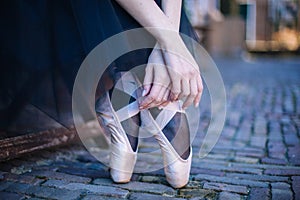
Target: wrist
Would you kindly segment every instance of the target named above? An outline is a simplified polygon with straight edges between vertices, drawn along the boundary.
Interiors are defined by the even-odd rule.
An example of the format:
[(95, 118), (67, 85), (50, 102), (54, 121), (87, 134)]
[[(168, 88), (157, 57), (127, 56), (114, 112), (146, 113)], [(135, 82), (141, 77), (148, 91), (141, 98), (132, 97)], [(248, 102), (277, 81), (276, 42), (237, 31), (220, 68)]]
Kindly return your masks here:
[(160, 37), (157, 38), (157, 41), (159, 45), (162, 49), (170, 49), (171, 47), (175, 47), (182, 44), (182, 39), (178, 31), (164, 29), (161, 33)]

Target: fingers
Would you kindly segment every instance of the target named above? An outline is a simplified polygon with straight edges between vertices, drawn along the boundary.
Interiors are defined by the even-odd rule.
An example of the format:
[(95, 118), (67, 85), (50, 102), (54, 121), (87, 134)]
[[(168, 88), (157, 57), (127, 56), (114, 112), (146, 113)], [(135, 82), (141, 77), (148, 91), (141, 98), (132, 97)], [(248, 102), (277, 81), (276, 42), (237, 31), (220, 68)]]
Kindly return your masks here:
[(179, 99), (183, 100), (183, 109), (185, 109), (194, 103), (195, 106), (198, 107), (201, 98), (203, 86), (200, 74), (198, 70), (195, 70), (194, 65), (184, 59), (170, 53), (165, 52), (164, 60), (161, 54), (156, 55), (154, 51), (149, 58), (150, 61), (155, 61), (156, 64), (152, 64), (147, 65), (146, 70), (144, 81), (144, 87), (143, 96), (144, 98), (140, 104), (140, 109), (144, 109), (154, 107), (165, 106), (171, 101), (175, 101)]
[(169, 99), (170, 95), (170, 87), (168, 87), (166, 92), (165, 93), (164, 97), (163, 98), (163, 102), (160, 106), (164, 107), (168, 105), (170, 102), (170, 97)]
[[(147, 108), (157, 107), (164, 103), (166, 101), (165, 98), (166, 93), (167, 95), (167, 91), (168, 89), (164, 86), (155, 86), (158, 88), (160, 87), (160, 91), (158, 95), (154, 94), (153, 97), (154, 95), (153, 101), (147, 105)], [(150, 96), (152, 96), (152, 89), (149, 95)]]
[(164, 97), (165, 99), (165, 95), (167, 92), (167, 88), (164, 86), (160, 84), (154, 84), (151, 88), (149, 95), (148, 93), (147, 95), (140, 104), (140, 109), (144, 109), (158, 106), (165, 102)]
[(184, 108), (182, 109), (185, 109), (191, 105), (195, 100), (195, 96), (196, 97), (198, 92), (197, 92), (198, 90), (196, 77), (194, 78), (190, 81), (190, 92), (186, 99), (185, 100), (182, 107)]
[(165, 57), (167, 62), (169, 75), (172, 83), (170, 99), (171, 101), (175, 101), (179, 99), (184, 101), (183, 108), (185, 109), (194, 103), (194, 105), (198, 107), (201, 97), (203, 88), (199, 70), (195, 69), (195, 66), (198, 66), (196, 62), (192, 62), (195, 60), (187, 60), (181, 56), (166, 52), (164, 52), (166, 56)]
[(179, 99), (183, 99), (187, 98), (190, 94), (190, 89), (191, 85), (189, 80), (185, 78), (184, 77), (181, 81), (181, 92), (178, 97)]
[[(173, 73), (175, 72), (170, 72), (170, 76), (172, 84), (170, 98), (171, 101), (174, 101), (178, 100), (179, 96), (181, 92), (181, 81), (179, 77), (176, 73), (177, 72)], [(172, 70), (171, 70), (169, 71), (174, 71)]]
[(148, 65), (145, 69), (145, 75), (143, 85), (143, 91), (142, 96), (146, 96), (150, 91), (151, 87), (151, 83), (153, 82), (153, 75), (154, 77), (153, 70), (153, 65), (149, 64), (151, 65)]
[(164, 93), (163, 99), (162, 99), (160, 104), (158, 106), (159, 109), (161, 109), (166, 106), (170, 103), (170, 84), (166, 89)]
[(200, 102), (203, 90), (203, 87), (202, 80), (200, 76), (201, 75), (197, 76), (197, 87), (198, 91), (197, 89), (197, 94), (194, 100), (194, 103), (195, 107), (198, 107)]
[(167, 91), (168, 87), (170, 84), (170, 80), (168, 77), (168, 72), (165, 67), (165, 65), (159, 65), (155, 64), (154, 66), (153, 64), (153, 70), (154, 74), (152, 82), (153, 82), (153, 84), (150, 91), (147, 95), (142, 104), (141, 103), (142, 108), (149, 108), (158, 106), (165, 102), (164, 98)]
[(156, 85), (152, 85), (149, 95), (148, 93), (145, 98), (144, 98), (140, 104), (140, 109), (144, 109), (149, 107), (148, 106), (154, 101), (156, 101), (155, 97), (156, 98), (159, 94), (161, 89), (161, 87), (155, 84)]

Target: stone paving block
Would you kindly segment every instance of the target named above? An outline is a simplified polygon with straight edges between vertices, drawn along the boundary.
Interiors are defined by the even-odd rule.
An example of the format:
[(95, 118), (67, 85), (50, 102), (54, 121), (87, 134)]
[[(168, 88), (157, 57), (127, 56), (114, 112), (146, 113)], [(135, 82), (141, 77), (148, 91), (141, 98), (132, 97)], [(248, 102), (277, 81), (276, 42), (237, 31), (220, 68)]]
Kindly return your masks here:
[(191, 172), (191, 175), (204, 174), (219, 176), (224, 176), (225, 174), (226, 173), (218, 170), (203, 169), (199, 168), (197, 168), (192, 166), (191, 170), (190, 174)]
[(140, 178), (138, 180), (142, 182), (155, 183), (160, 183), (166, 185), (168, 184), (166, 179), (165, 177), (149, 176), (140, 176)]
[(300, 143), (299, 139), (296, 133), (286, 133), (288, 134), (284, 134), (284, 139), (285, 143), (289, 146), (292, 146), (299, 145)]
[(272, 188), (271, 190), (272, 194), (272, 200), (288, 200), (293, 199), (292, 191), (290, 190), (274, 189)]
[[(228, 161), (218, 160), (211, 160), (204, 158), (198, 161), (196, 159), (192, 161), (194, 165), (191, 167), (197, 167), (201, 166), (201, 168), (208, 168), (209, 165), (219, 165), (219, 169), (223, 171), (222, 169), (225, 167), (229, 168), (238, 169), (237, 173), (238, 172), (241, 171), (242, 173), (251, 174), (263, 174), (263, 171), (266, 169), (287, 169), (289, 170), (300, 169), (300, 167), (296, 166), (290, 166), (284, 165), (286, 166), (267, 164), (263, 164), (257, 163), (259, 164), (240, 163)], [(246, 169), (246, 171), (242, 171), (242, 169)], [(231, 171), (227, 170), (230, 172), (237, 172), (235, 171)]]
[[(228, 139), (224, 139), (220, 138), (217, 142), (215, 146), (216, 147), (220, 147), (232, 145), (233, 141)], [(210, 143), (210, 141), (207, 141), (207, 143)], [(235, 146), (237, 146), (236, 144)]]
[(227, 116), (229, 119), (229, 124), (233, 126), (238, 127), (240, 122), (241, 117), (241, 113), (239, 112), (234, 111), (227, 114), (229, 115)]
[(179, 191), (179, 195), (185, 198), (193, 198), (198, 197), (200, 199), (205, 199), (209, 198), (214, 199), (212, 198), (216, 197), (216, 192), (212, 191), (214, 190), (200, 189), (180, 189)]
[(248, 146), (246, 147), (240, 147), (232, 145), (227, 145), (229, 146), (215, 146), (213, 150), (216, 151), (214, 150), (219, 150), (220, 152), (225, 151), (240, 151), (255, 152), (262, 152), (263, 150), (253, 147)]
[(13, 182), (7, 181), (1, 181), (0, 184), (0, 191), (5, 190), (7, 188), (12, 184), (13, 184)]
[(222, 132), (222, 136), (225, 137), (230, 138), (230, 139), (235, 135), (236, 129), (237, 128), (229, 127), (227, 126), (226, 128), (225, 126)]
[(276, 158), (283, 158), (283, 159), (285, 158), (286, 148), (282, 141), (280, 142), (270, 142), (272, 141), (268, 142), (268, 145), (269, 157)]
[(31, 173), (33, 171), (56, 171), (59, 169), (57, 167), (51, 166), (33, 166), (33, 167), (29, 172), (23, 173), (26, 174)]
[(275, 122), (275, 119), (274, 121), (270, 121), (269, 124), (269, 137), (270, 139), (274, 137), (279, 138), (277, 139), (281, 139), (279, 140), (280, 142), (282, 138), (281, 135), (281, 127), (280, 122), (278, 122), (277, 118)]
[(300, 175), (300, 168), (298, 169), (266, 169), (264, 172), (264, 174), (271, 175), (281, 175), (285, 176), (294, 175)]
[(115, 184), (115, 186), (117, 186), (121, 188), (136, 192), (144, 192), (158, 194), (165, 194), (169, 196), (174, 196), (176, 195), (176, 191), (172, 188), (168, 186), (164, 185), (151, 183), (139, 182), (128, 182), (130, 183), (122, 184)]
[(294, 110), (294, 105), (291, 92), (290, 90), (286, 88), (285, 91), (285, 96), (283, 102), (284, 109), (285, 113), (292, 113), (296, 110)]
[(288, 117), (288, 122), (283, 124), (282, 128), (283, 132), (284, 135), (289, 134), (293, 134), (297, 135), (297, 130), (293, 123), (291, 123), (291, 119), (292, 118)]
[(291, 164), (296, 165), (300, 165), (300, 145), (297, 146), (289, 147), (288, 148), (288, 159)]
[[(280, 103), (277, 103), (274, 107), (273, 112), (277, 114), (282, 114), (283, 113), (282, 106)], [(277, 100), (278, 102), (282, 100)]]
[(252, 136), (250, 142), (251, 146), (261, 148), (265, 148), (266, 144), (267, 138), (266, 136)]
[(32, 185), (27, 184), (23, 183), (14, 183), (5, 189), (5, 191), (15, 193), (25, 194), (29, 195), (33, 195), (37, 197), (45, 198), (58, 199), (65, 199), (63, 200), (72, 199), (76, 199), (84, 192), (82, 191), (70, 191), (62, 189), (56, 188), (45, 187)]
[(236, 154), (238, 156), (250, 157), (257, 158), (261, 158), (265, 156), (265, 152), (263, 151), (258, 152), (244, 151), (237, 151)]
[(285, 160), (286, 158), (286, 153), (284, 152), (272, 152), (270, 150), (268, 156), (271, 158), (273, 158), (281, 160)]
[(62, 180), (48, 180), (42, 184), (43, 186), (52, 187), (59, 187), (57, 188), (63, 187), (67, 184), (70, 183)]
[(268, 184), (263, 182), (248, 180), (239, 179), (235, 179), (227, 177), (220, 177), (208, 175), (204, 175), (200, 174), (195, 176), (195, 180), (200, 180), (198, 181), (205, 180), (210, 181), (223, 183), (227, 183), (237, 185), (247, 186), (254, 187), (268, 187)]
[(300, 199), (300, 176), (293, 176), (292, 179), (292, 187), (295, 194), (295, 198), (296, 200)]
[(238, 173), (226, 173), (226, 177), (229, 177), (242, 179), (258, 181), (271, 182), (276, 182), (280, 181), (283, 182), (287, 182), (289, 181), (289, 177), (277, 176), (261, 175), (246, 174)]
[(24, 195), (22, 195), (14, 193), (4, 192), (0, 192), (0, 199), (5, 200), (21, 200), (25, 198)]
[(85, 191), (83, 190), (79, 190), (73, 191), (62, 189), (56, 188), (44, 187), (32, 186), (25, 191), (26, 194), (32, 195), (43, 198), (49, 199), (68, 200), (75, 200), (79, 198)]
[(207, 155), (206, 158), (215, 159), (220, 159), (224, 160), (228, 159), (228, 155), (224, 154), (226, 153), (220, 154), (211, 153)]
[(256, 118), (254, 124), (254, 135), (266, 135), (267, 133), (267, 123), (266, 119), (262, 116), (258, 116), (260, 115), (256, 116)]
[(75, 191), (79, 190), (83, 190), (100, 195), (115, 197), (122, 198), (124, 198), (130, 193), (126, 190), (111, 186), (97, 185), (86, 184), (80, 183), (67, 183), (63, 181), (59, 180), (48, 180), (42, 185), (47, 186), (49, 186), (58, 188), (63, 189)]
[(272, 142), (278, 142), (282, 141), (282, 136), (280, 132), (270, 132), (269, 135), (268, 140)]
[(37, 166), (50, 166), (52, 164), (53, 160), (47, 159), (40, 159), (35, 162)]
[(11, 168), (9, 172), (15, 174), (23, 174), (29, 172), (30, 172), (32, 171), (32, 167), (30, 166), (22, 165), (20, 166)]
[(31, 185), (23, 183), (12, 183), (10, 184), (9, 185), (9, 186), (5, 188), (5, 192), (6, 191), (14, 193), (20, 193), (25, 194), (27, 190), (31, 187)]
[(81, 199), (83, 200), (124, 200), (124, 198), (108, 197), (106, 197), (102, 195), (89, 194), (87, 195), (86, 196)]
[[(151, 171), (146, 173), (147, 175), (154, 176), (160, 176), (164, 177), (165, 176), (164, 169), (162, 168), (158, 169), (160, 170)], [(155, 169), (156, 166), (155, 165), (151, 166)], [(159, 167), (161, 167), (160, 165)]]
[(183, 198), (177, 198), (165, 196), (151, 194), (143, 193), (134, 193), (130, 195), (129, 199), (132, 200), (174, 200), (172, 199), (177, 200), (183, 200)]
[(65, 173), (67, 174), (79, 176), (93, 178), (109, 178), (110, 176), (109, 172), (106, 170), (100, 170), (84, 169), (68, 167), (62, 167), (58, 169), (58, 172)]
[(4, 175), (4, 180), (9, 181), (24, 183), (26, 183), (36, 185), (41, 184), (39, 183), (43, 182), (43, 180), (33, 177), (35, 176), (22, 175), (24, 174), (19, 175), (15, 174), (7, 173)]
[(99, 179), (95, 179), (93, 182), (93, 184), (100, 185), (109, 185), (113, 184), (113, 181), (111, 179), (103, 178), (97, 178)]
[(240, 141), (233, 141), (232, 143), (232, 141), (228, 143), (231, 143), (227, 145), (231, 145), (230, 144), (232, 145), (243, 148), (247, 146), (248, 144), (246, 142)]
[(249, 196), (248, 200), (269, 200), (270, 196), (270, 192), (269, 188), (251, 188), (249, 195)]
[(255, 168), (249, 164), (250, 167), (242, 166), (244, 167), (234, 166), (224, 166), (219, 164), (209, 163), (200, 162), (195, 165), (194, 166), (201, 169), (210, 169), (223, 171), (228, 172), (238, 172), (254, 174), (262, 174), (263, 171), (264, 170)]
[[(281, 165), (265, 164), (254, 164), (238, 163), (228, 163), (229, 166), (233, 167), (237, 167), (241, 168), (243, 167), (248, 168), (261, 169), (265, 170), (272, 169), (285, 170), (283, 169), (292, 170), (296, 170), (300, 169), (300, 167), (296, 166), (290, 166), (286, 165), (282, 166)], [(250, 172), (249, 174), (251, 174)]]
[(237, 162), (250, 163), (255, 164), (253, 163), (258, 163), (259, 161), (259, 159), (258, 158), (254, 158), (239, 156), (235, 156), (233, 160), (233, 161)]
[(203, 184), (203, 183), (198, 181), (194, 181), (190, 180), (186, 186), (185, 185), (184, 189), (198, 189), (202, 188)]
[(289, 163), (288, 162), (286, 159), (270, 158), (266, 157), (264, 158), (262, 158), (261, 161), (262, 163), (269, 164), (281, 165), (285, 165)]
[(80, 183), (67, 183), (63, 181), (59, 180), (48, 180), (42, 185), (48, 186), (55, 187), (63, 189), (72, 190), (74, 191), (79, 190), (85, 190), (89, 192), (101, 195), (115, 197), (124, 198), (128, 195), (129, 191), (125, 190), (111, 186), (97, 185), (86, 184)]
[(54, 179), (63, 180), (67, 182), (72, 182), (85, 183), (89, 183), (91, 180), (91, 178), (77, 176), (75, 175), (71, 175), (63, 173), (52, 171), (33, 171), (27, 174), (38, 177), (48, 179)]
[(272, 190), (274, 188), (275, 189), (290, 190), (290, 185), (286, 183), (282, 182), (278, 182), (274, 183), (271, 183)]
[(251, 134), (251, 127), (252, 126), (248, 125), (248, 122), (244, 122), (240, 125), (242, 126), (239, 126), (239, 129), (236, 134), (236, 138), (235, 139), (239, 141), (249, 142), (248, 141), (250, 140)]
[(225, 191), (237, 193), (242, 194), (248, 194), (248, 190), (246, 186), (234, 185), (226, 184), (222, 183), (208, 182), (206, 183), (204, 183), (203, 187), (204, 189), (208, 189), (220, 191)]
[(222, 200), (240, 200), (244, 199), (242, 195), (237, 194), (228, 192), (222, 192), (219, 194), (219, 198), (217, 199)]

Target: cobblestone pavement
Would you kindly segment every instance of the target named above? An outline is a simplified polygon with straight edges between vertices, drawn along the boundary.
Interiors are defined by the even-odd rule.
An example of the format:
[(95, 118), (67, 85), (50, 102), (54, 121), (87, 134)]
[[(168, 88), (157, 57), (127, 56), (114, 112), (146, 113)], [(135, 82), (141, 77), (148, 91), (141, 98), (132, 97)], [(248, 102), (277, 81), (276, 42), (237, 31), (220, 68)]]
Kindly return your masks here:
[[(258, 59), (250, 59), (246, 62), (239, 59), (215, 59), (223, 76), (227, 92), (227, 117), (225, 126), (219, 141), (212, 151), (206, 158), (200, 159), (197, 154), (210, 119), (208, 95), (204, 93), (201, 109), (200, 129), (193, 143), (194, 156), (192, 165), (190, 181), (186, 187), (178, 190), (172, 189), (167, 183), (162, 169), (144, 173), (135, 173), (130, 184), (113, 184), (109, 178), (108, 168), (93, 157), (79, 144), (74, 144), (59, 148), (41, 151), (6, 162), (0, 163), (0, 199), (82, 199), (86, 200), (97, 199), (191, 199), (222, 199), (246, 199), (253, 200), (270, 199), (275, 200), (300, 199), (300, 144), (299, 140), (300, 132), (300, 58), (260, 58)], [(158, 153), (139, 158), (136, 169), (145, 169), (161, 165), (161, 157)], [(140, 143), (140, 152), (151, 151), (156, 144), (149, 141)]]

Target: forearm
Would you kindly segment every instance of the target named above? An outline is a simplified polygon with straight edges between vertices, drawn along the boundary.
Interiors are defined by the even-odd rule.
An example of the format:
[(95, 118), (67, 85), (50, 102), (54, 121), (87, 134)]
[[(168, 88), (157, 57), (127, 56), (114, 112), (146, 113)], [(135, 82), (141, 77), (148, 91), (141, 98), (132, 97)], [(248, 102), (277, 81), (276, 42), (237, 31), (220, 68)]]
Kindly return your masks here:
[(180, 55), (192, 61), (193, 60), (182, 39), (179, 34), (179, 29), (181, 13), (181, 7), (182, 3), (181, 0), (162, 0), (162, 9), (158, 6), (154, 0), (116, 0), (124, 9), (144, 27), (155, 37), (160, 47), (164, 50), (172, 52)]
[[(170, 34), (166, 34), (165, 30), (176, 31), (178, 32), (177, 27), (177, 20), (170, 21), (171, 15), (175, 15), (176, 12), (171, 11), (171, 4), (176, 4), (171, 0), (168, 2), (164, 2), (164, 8), (168, 14), (167, 16), (153, 0), (116, 0), (124, 9), (144, 27), (155, 37), (160, 44), (170, 43), (172, 41), (170, 38)], [(175, 33), (173, 37), (178, 37)], [(173, 7), (176, 7), (178, 11), (177, 5)]]
[(180, 27), (181, 10), (182, 6), (182, 0), (162, 0), (162, 9), (165, 15), (168, 19), (172, 25), (172, 27), (175, 29), (173, 30), (178, 32)]

